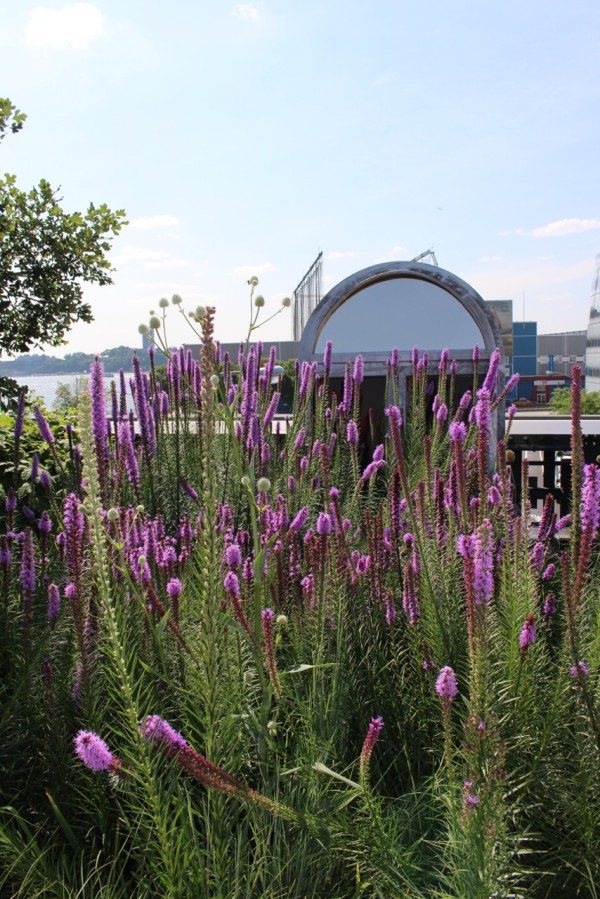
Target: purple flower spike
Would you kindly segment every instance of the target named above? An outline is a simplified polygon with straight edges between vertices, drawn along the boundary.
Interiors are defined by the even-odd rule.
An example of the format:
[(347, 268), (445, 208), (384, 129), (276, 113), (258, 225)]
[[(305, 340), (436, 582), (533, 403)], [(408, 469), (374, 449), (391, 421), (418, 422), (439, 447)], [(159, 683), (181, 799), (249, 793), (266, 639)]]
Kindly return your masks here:
[(324, 537), (330, 535), (333, 529), (333, 523), (330, 515), (324, 512), (320, 512), (317, 519), (316, 529), (318, 534)]
[(554, 563), (550, 563), (545, 569), (542, 575), (542, 581), (547, 581), (551, 579), (554, 575), (556, 570)]
[(309, 507), (302, 507), (297, 513), (290, 524), (289, 529), (290, 532), (296, 532), (302, 529), (306, 524), (308, 520), (309, 514)]
[(91, 406), (92, 427), (97, 454), (100, 463), (108, 454), (106, 408), (103, 365), (96, 356), (90, 367), (89, 391)]
[(187, 748), (188, 744), (181, 734), (174, 729), (166, 720), (156, 715), (150, 715), (143, 720), (140, 729), (141, 736), (146, 740), (158, 743), (173, 751), (179, 751)]
[(329, 374), (331, 368), (332, 346), (332, 341), (326, 341), (323, 359), (324, 369), (327, 374)]
[(583, 678), (587, 678), (589, 675), (589, 665), (583, 660), (579, 660), (576, 664), (571, 666), (569, 670), (570, 677), (573, 679), (577, 679), (580, 675)]
[(180, 597), (183, 591), (183, 586), (181, 580), (177, 578), (171, 578), (168, 582), (166, 586), (166, 591), (168, 596), (172, 599), (176, 599)]
[(358, 386), (362, 383), (364, 376), (364, 362), (362, 356), (358, 355), (355, 359), (353, 374), (353, 379), (354, 383)]
[(121, 767), (121, 763), (110, 751), (105, 741), (92, 731), (86, 731), (80, 730), (74, 739), (75, 747), (75, 751), (80, 760), (90, 769), (96, 771), (115, 770)]
[(21, 556), (20, 579), (23, 590), (28, 594), (34, 594), (36, 587), (35, 550), (34, 551), (33, 534), (31, 528), (26, 528), (24, 533)]
[(41, 516), (38, 520), (38, 527), (41, 533), (47, 535), (51, 533), (53, 525), (52, 521), (47, 511), (43, 511)]
[(523, 624), (519, 637), (519, 646), (522, 654), (524, 655), (530, 646), (535, 642), (537, 635), (535, 616), (533, 615), (528, 615)]
[(435, 685), (436, 693), (444, 700), (452, 701), (456, 698), (458, 691), (457, 679), (454, 670), (449, 666), (444, 666), (440, 671)]
[(465, 441), (467, 432), (465, 424), (462, 422), (452, 422), (449, 427), (449, 434), (451, 441), (458, 443), (462, 443)]
[(59, 613), (61, 601), (59, 589), (53, 582), (48, 588), (48, 598), (47, 615), (51, 627), (54, 627)]
[(52, 447), (55, 442), (55, 437), (46, 419), (38, 406), (34, 406), (34, 416), (42, 439)]
[(232, 571), (228, 571), (224, 579), (224, 587), (227, 592), (230, 596), (235, 598), (239, 597), (240, 593), (240, 589), (239, 582), (237, 575)]
[(346, 431), (346, 437), (348, 444), (352, 446), (357, 444), (359, 439), (358, 430), (356, 423), (353, 419), (347, 422)]
[(360, 762), (360, 770), (361, 776), (364, 780), (368, 773), (370, 760), (374, 749), (378, 741), (384, 725), (383, 718), (379, 716), (371, 719), (363, 744), (361, 751)]
[(232, 543), (225, 548), (224, 555), (224, 561), (227, 566), (232, 569), (237, 569), (241, 567), (242, 561), (241, 549), (237, 543)]
[(6, 500), (5, 505), (6, 510), (9, 514), (13, 512), (16, 508), (17, 502), (17, 497), (14, 490), (11, 486), (8, 491)]

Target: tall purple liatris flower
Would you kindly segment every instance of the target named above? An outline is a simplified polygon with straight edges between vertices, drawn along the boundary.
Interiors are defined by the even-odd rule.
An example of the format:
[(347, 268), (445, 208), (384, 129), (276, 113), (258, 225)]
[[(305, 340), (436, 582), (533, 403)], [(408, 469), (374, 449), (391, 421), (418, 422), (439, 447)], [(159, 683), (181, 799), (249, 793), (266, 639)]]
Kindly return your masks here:
[(331, 516), (328, 513), (320, 512), (317, 518), (316, 529), (318, 534), (322, 537), (328, 537), (332, 532), (333, 528), (333, 524)]
[(354, 446), (358, 444), (359, 435), (358, 434), (358, 429), (355, 420), (351, 420), (347, 422), (346, 429), (346, 438), (349, 445)]
[(106, 462), (108, 454), (106, 407), (104, 380), (104, 368), (97, 355), (90, 367), (89, 389), (93, 435), (102, 492), (106, 493), (107, 486), (106, 481)]
[(33, 538), (33, 533), (31, 528), (26, 528), (23, 533), (23, 539), (21, 553), (20, 580), (23, 590), (26, 596), (26, 603), (31, 603), (31, 595), (35, 592), (36, 586), (35, 552)]
[(497, 386), (500, 360), (500, 351), (497, 347), (492, 353), (490, 359), (489, 367), (481, 389), (486, 390), (492, 398), (496, 391)]
[(45, 417), (38, 406), (34, 406), (34, 415), (39, 431), (41, 437), (50, 447), (54, 447), (55, 443), (55, 437)]
[(48, 588), (48, 597), (47, 614), (51, 629), (53, 629), (57, 620), (60, 609), (61, 601), (59, 588), (55, 584), (51, 583)]
[(360, 386), (364, 378), (364, 363), (362, 355), (357, 355), (355, 359), (353, 373), (353, 381), (356, 386)]
[(489, 603), (492, 598), (494, 589), (493, 572), (493, 545), (491, 523), (486, 518), (474, 536), (473, 588), (475, 605), (479, 606)]
[(458, 693), (458, 687), (457, 680), (454, 670), (449, 666), (444, 666), (440, 671), (435, 686), (436, 692), (443, 702), (452, 702), (456, 697)]
[(581, 525), (582, 531), (588, 531), (594, 537), (598, 529), (600, 522), (600, 467), (594, 464), (584, 466), (581, 505)]
[(327, 376), (329, 375), (331, 367), (332, 349), (332, 341), (326, 341), (323, 359), (324, 370)]
[(90, 769), (96, 771), (111, 771), (118, 773), (122, 767), (122, 764), (118, 758), (111, 753), (105, 741), (94, 732), (80, 730), (74, 739), (76, 756)]
[(519, 635), (519, 645), (522, 657), (525, 655), (529, 647), (535, 642), (537, 634), (535, 616), (531, 614), (526, 617)]
[(383, 718), (379, 716), (371, 719), (363, 744), (361, 751), (359, 767), (360, 767), (360, 779), (363, 787), (368, 786), (368, 781), (370, 762), (372, 754), (381, 734), (384, 724)]
[(161, 718), (157, 715), (150, 715), (145, 718), (140, 726), (140, 732), (143, 738), (149, 741), (157, 743), (162, 745), (173, 752), (177, 752), (188, 747), (188, 743), (181, 734), (172, 727), (166, 720)]
[(128, 478), (138, 496), (140, 487), (140, 474), (138, 461), (131, 435), (131, 430), (128, 421), (121, 421), (118, 425), (118, 440), (119, 444), (124, 451), (125, 464)]

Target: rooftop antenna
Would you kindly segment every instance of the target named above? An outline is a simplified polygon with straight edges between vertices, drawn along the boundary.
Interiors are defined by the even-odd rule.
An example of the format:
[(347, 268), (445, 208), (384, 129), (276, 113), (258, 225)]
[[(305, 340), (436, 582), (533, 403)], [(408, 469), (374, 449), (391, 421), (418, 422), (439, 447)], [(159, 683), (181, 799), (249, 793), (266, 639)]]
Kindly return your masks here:
[(416, 262), (422, 261), (425, 259), (430, 259), (432, 265), (438, 267), (438, 263), (433, 248), (430, 248), (413, 258), (411, 261)]

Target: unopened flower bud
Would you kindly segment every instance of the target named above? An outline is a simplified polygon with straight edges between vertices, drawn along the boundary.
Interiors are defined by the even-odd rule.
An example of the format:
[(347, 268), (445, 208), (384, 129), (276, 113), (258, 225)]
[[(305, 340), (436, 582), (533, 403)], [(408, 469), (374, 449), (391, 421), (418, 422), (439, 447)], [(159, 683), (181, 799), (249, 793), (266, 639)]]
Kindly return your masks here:
[(271, 483), (269, 479), (265, 477), (262, 477), (258, 479), (256, 486), (259, 492), (268, 492), (271, 488)]
[(292, 302), (291, 297), (287, 296), (282, 299), (281, 304), (284, 308), (289, 308)]
[(107, 519), (110, 521), (114, 521), (118, 519), (119, 515), (119, 514), (116, 508), (110, 508), (107, 512)]
[(159, 300), (159, 307), (164, 309), (168, 307), (170, 304), (168, 299), (164, 297)]
[(212, 374), (210, 378), (210, 382), (213, 387), (217, 387), (219, 383), (219, 376), (215, 374)]
[(144, 505), (140, 504), (136, 506), (136, 512), (139, 514), (143, 514), (145, 510), (145, 509)]
[(143, 323), (138, 326), (138, 331), (141, 335), (145, 335), (144, 336), (148, 334), (149, 330), (148, 326)]
[(160, 319), (156, 316), (155, 315), (150, 318), (149, 325), (150, 329), (154, 330), (158, 330), (159, 329), (161, 324)]
[(258, 277), (254, 275), (249, 278), (247, 283), (251, 286), (254, 287), (258, 285), (259, 281)]
[(178, 305), (182, 303), (182, 297), (178, 294), (173, 294), (172, 298), (171, 299), (171, 303), (174, 305)]
[(283, 614), (279, 614), (276, 619), (276, 623), (278, 627), (282, 628), (286, 628), (288, 623), (288, 620), (287, 616)]
[(267, 722), (267, 730), (270, 735), (275, 735), (277, 731), (277, 724), (275, 721), (271, 720)]
[(241, 485), (246, 488), (250, 486), (250, 478), (246, 475), (244, 475), (241, 479)]
[(257, 308), (261, 308), (264, 307), (265, 303), (265, 299), (262, 295), (258, 295), (254, 300), (254, 303)]
[(199, 321), (203, 320), (206, 316), (207, 312), (206, 307), (200, 306), (198, 306), (195, 311), (195, 315), (197, 320)]

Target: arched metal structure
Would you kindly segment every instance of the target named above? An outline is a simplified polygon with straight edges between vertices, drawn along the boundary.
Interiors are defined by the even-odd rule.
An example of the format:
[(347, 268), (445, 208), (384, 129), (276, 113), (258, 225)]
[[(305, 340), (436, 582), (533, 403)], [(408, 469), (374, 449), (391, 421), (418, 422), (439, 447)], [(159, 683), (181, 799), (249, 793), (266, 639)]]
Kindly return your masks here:
[[(309, 317), (301, 337), (299, 352), (299, 360), (322, 362), (322, 353), (317, 351), (317, 345), (324, 328), (340, 308), (367, 287), (397, 279), (411, 279), (436, 286), (447, 294), (449, 303), (458, 303), (470, 316), (481, 336), (483, 344), (481, 360), (483, 366), (497, 347), (502, 355), (499, 370), (499, 388), (504, 384), (504, 363), (503, 342), (498, 319), (476, 291), (467, 283), (455, 275), (438, 267), (418, 262), (395, 261), (374, 265), (352, 274), (330, 290)], [(457, 365), (457, 373), (465, 375), (472, 371), (472, 346), (455, 347), (443, 345), (439, 346), (420, 345), (419, 349), (428, 353), (432, 374), (436, 371), (442, 349), (446, 346)], [(356, 350), (363, 356), (365, 377), (386, 376), (390, 345), (379, 352)], [(410, 348), (399, 351), (399, 390), (402, 403), (406, 405), (406, 382), (412, 371), (412, 356)], [(356, 354), (347, 352), (337, 352), (334, 341), (332, 360), (332, 375), (343, 376), (345, 362)], [(500, 404), (493, 428), (495, 439), (504, 431), (504, 405)], [(406, 316), (411, 317), (411, 308), (407, 302)]]

